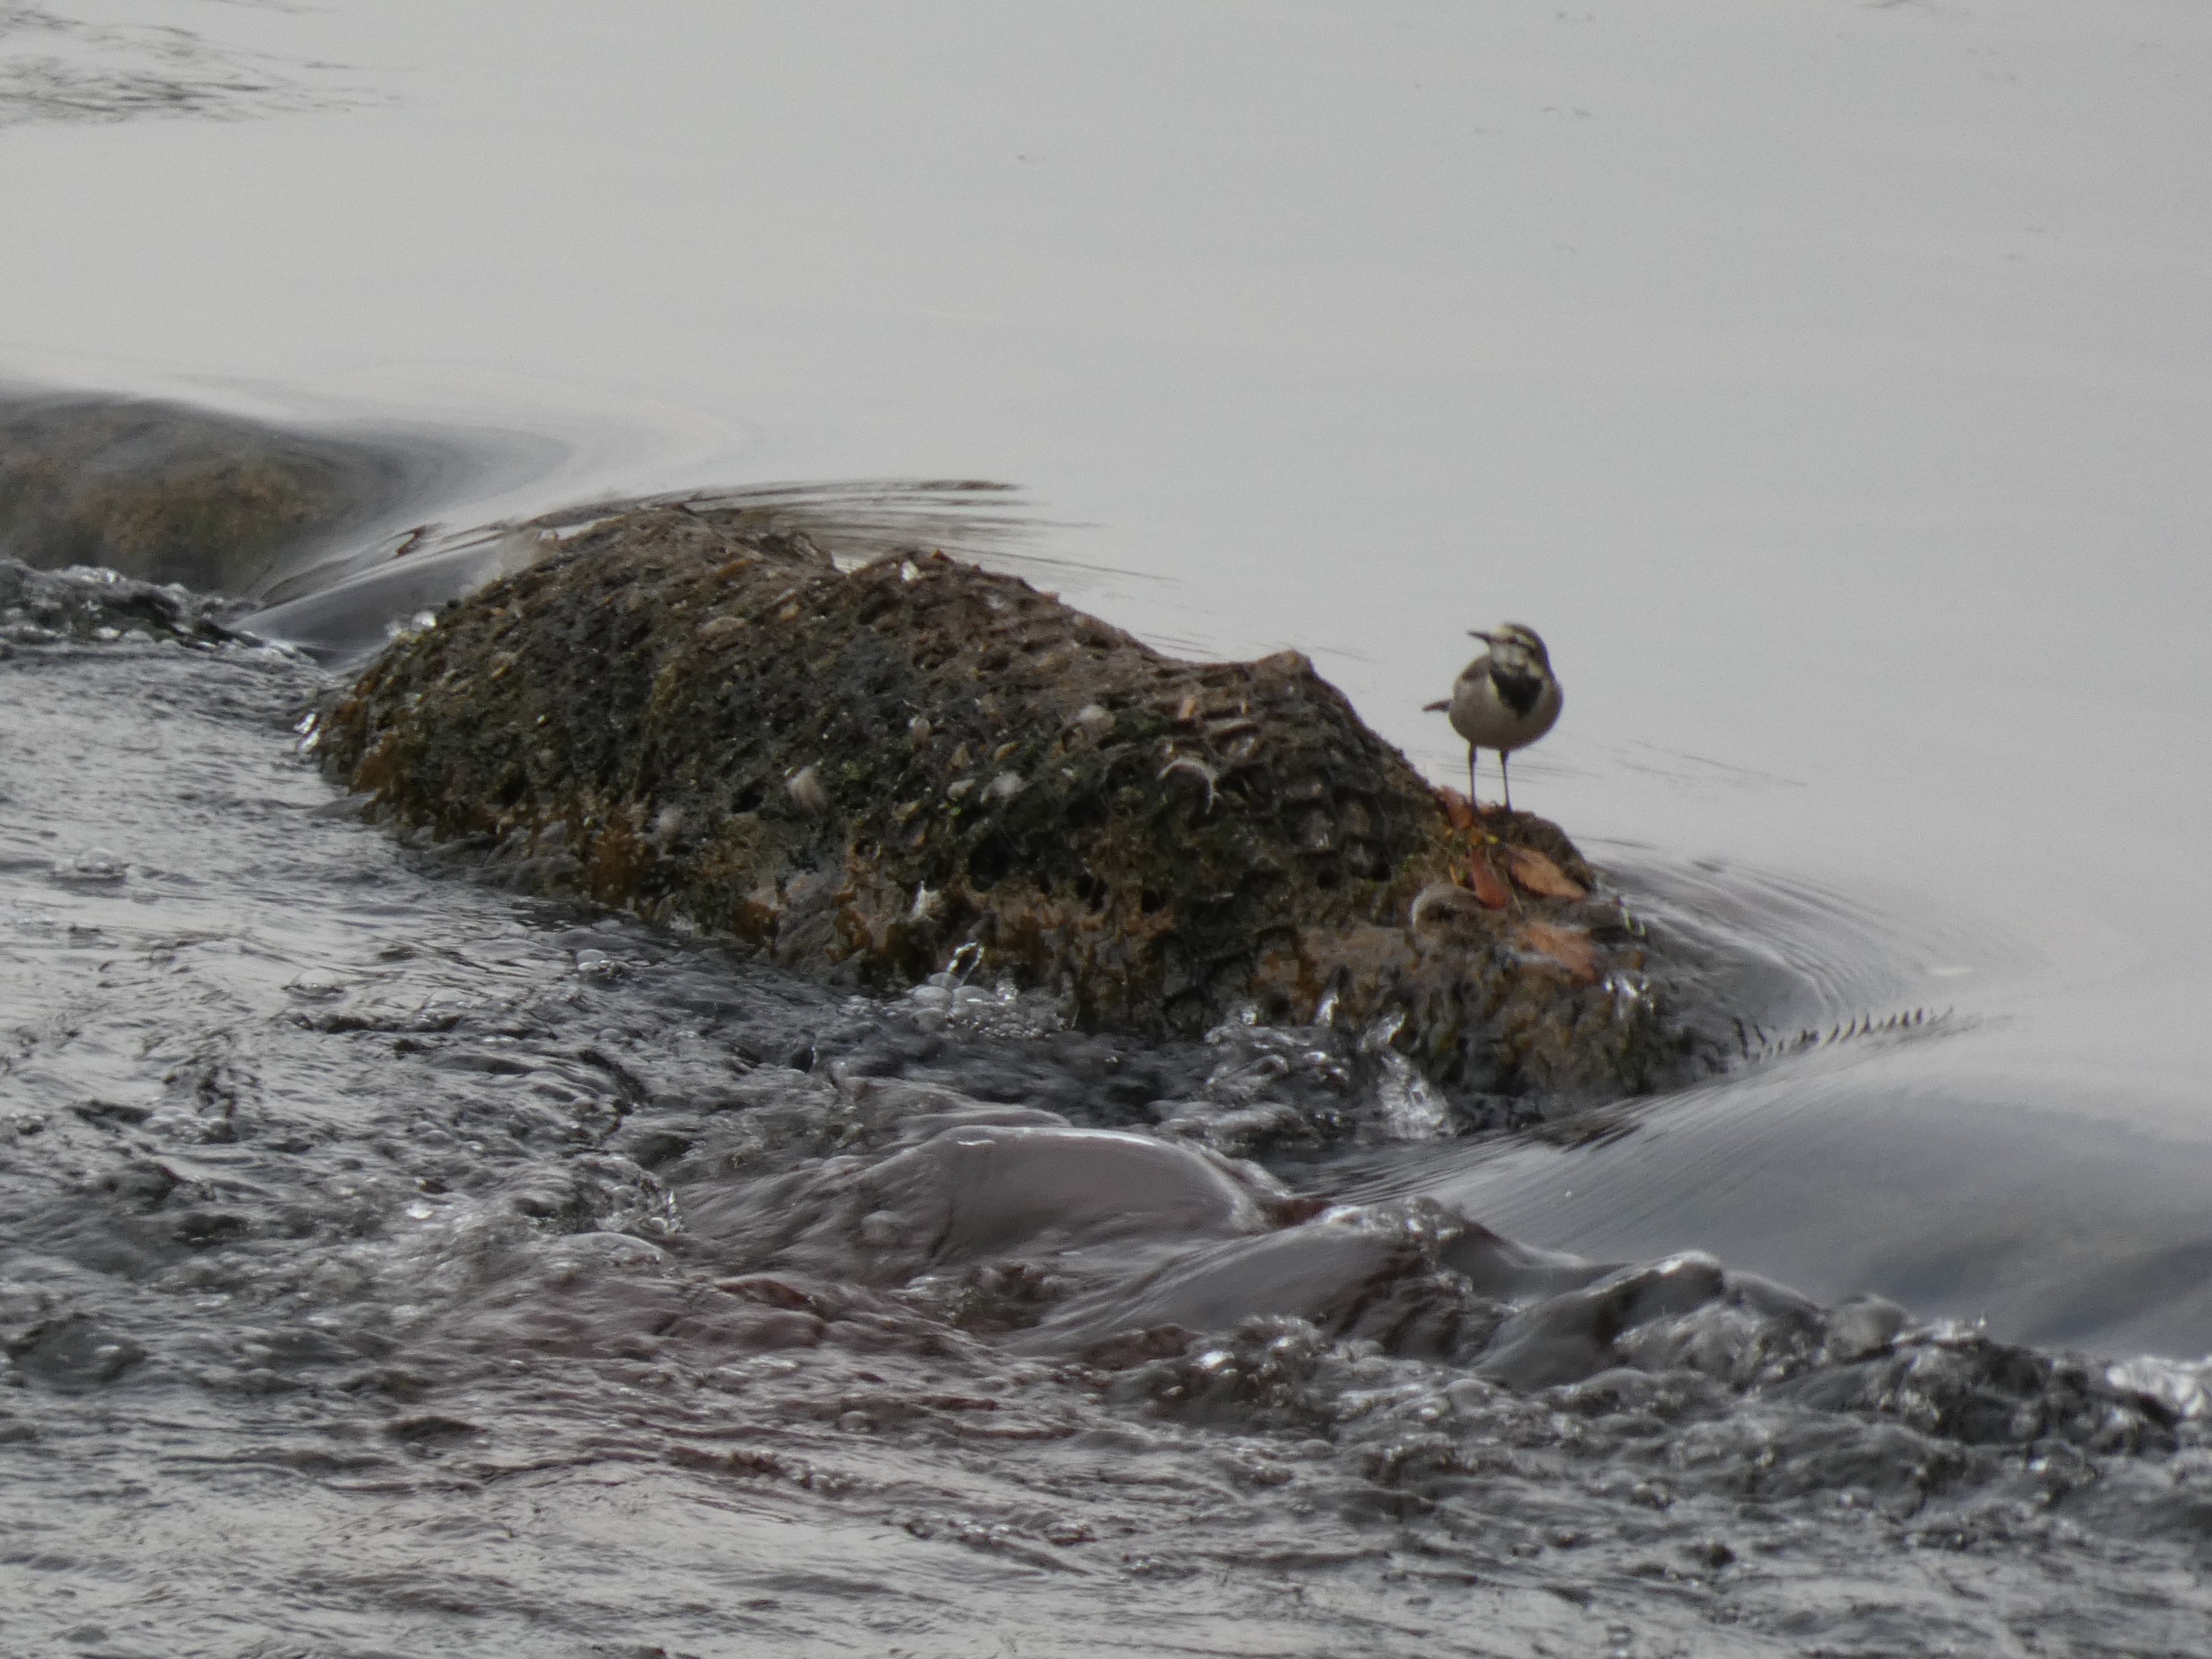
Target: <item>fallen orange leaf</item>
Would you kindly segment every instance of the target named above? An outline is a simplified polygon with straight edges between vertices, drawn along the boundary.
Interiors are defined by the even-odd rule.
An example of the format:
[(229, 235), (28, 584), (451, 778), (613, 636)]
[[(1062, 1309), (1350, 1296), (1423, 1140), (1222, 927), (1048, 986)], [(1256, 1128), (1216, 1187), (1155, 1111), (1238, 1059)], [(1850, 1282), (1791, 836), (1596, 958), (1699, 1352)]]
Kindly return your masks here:
[(1586, 930), (1534, 921), (1525, 921), (1516, 931), (1516, 940), (1526, 949), (1547, 958), (1567, 970), (1575, 979), (1584, 983), (1594, 982), (1599, 975), (1597, 951)]
[(1467, 796), (1449, 786), (1437, 787), (1437, 793), (1452, 830), (1463, 830), (1473, 828), (1476, 821), (1475, 812)]
[(1471, 861), (1472, 887), (1475, 896), (1485, 907), (1493, 909), (1504, 908), (1511, 900), (1511, 891), (1505, 880), (1491, 864), (1486, 856), (1479, 854)]
[(1585, 890), (1565, 873), (1548, 856), (1528, 848), (1514, 847), (1508, 849), (1508, 866), (1513, 881), (1528, 892), (1542, 896), (1577, 901), (1586, 896)]

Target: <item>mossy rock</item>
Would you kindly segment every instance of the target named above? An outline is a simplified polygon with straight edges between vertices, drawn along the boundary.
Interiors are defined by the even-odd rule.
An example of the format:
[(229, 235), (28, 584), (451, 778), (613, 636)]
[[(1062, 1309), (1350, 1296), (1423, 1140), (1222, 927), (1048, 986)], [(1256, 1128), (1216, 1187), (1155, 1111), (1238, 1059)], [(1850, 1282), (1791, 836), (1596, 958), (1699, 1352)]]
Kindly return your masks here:
[(1241, 1012), (1274, 1023), (1349, 1022), (1391, 1042), (1441, 1084), (1484, 1093), (1619, 1096), (1671, 1078), (1686, 1056), (1643, 939), (1601, 891), (1579, 900), (1516, 893), (1492, 910), (1460, 887), (1475, 860), (1529, 847), (1584, 887), (1596, 879), (1563, 833), (1528, 815), (1453, 818), (1445, 801), (1295, 652), (1244, 664), (1179, 662), (1019, 581), (933, 554), (895, 556), (844, 570), (801, 537), (756, 531), (733, 514), (657, 507), (621, 514), (581, 533), (542, 562), (447, 608), (433, 628), (394, 645), (325, 715), (319, 739), (328, 764), (404, 823), (475, 841), (504, 879), (747, 940), (795, 970), (884, 990), (917, 981), (972, 945), (983, 968), (1056, 993), (1077, 1024), (1146, 1033), (1194, 1033)]

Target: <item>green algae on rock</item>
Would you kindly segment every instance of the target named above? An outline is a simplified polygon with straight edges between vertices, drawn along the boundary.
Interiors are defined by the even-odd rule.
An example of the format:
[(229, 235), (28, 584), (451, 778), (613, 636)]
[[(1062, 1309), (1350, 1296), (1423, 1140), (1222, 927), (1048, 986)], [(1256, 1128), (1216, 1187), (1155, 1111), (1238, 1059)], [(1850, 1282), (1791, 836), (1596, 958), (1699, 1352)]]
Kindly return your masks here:
[(1493, 814), (1456, 830), (1442, 799), (1297, 653), (1226, 665), (1179, 662), (1018, 580), (933, 554), (891, 555), (844, 570), (802, 536), (757, 529), (737, 515), (678, 506), (635, 508), (587, 527), (536, 565), (447, 607), (432, 628), (398, 641), (325, 712), (317, 739), (326, 764), (402, 822), (482, 849), (487, 866), (519, 887), (569, 893), (752, 943), (792, 969), (877, 989), (916, 983), (970, 945), (981, 969), (1053, 992), (1081, 1026), (1188, 1035), (1243, 1013), (1268, 1022), (1349, 1024), (1391, 1045), (1447, 1087), (1498, 1095), (1620, 1096), (1674, 1079), (1688, 1054), (1642, 939), (1612, 900), (1516, 897), (1492, 911), (1457, 884), (1498, 841), (1539, 850), (1585, 888), (1595, 878), (1564, 834), (1537, 817)]

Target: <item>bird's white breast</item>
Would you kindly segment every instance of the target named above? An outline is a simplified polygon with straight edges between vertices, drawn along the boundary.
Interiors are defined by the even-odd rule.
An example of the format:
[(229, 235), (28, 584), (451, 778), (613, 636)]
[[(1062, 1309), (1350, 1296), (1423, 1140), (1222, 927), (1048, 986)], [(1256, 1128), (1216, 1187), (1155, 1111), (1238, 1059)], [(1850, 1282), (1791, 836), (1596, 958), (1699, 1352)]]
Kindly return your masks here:
[(1538, 697), (1524, 714), (1503, 700), (1491, 675), (1491, 657), (1486, 653), (1470, 664), (1457, 681), (1449, 712), (1449, 721), (1461, 736), (1474, 746), (1504, 751), (1527, 745), (1543, 736), (1557, 720), (1563, 704), (1563, 695), (1558, 682), (1547, 673), (1538, 676), (1540, 684)]

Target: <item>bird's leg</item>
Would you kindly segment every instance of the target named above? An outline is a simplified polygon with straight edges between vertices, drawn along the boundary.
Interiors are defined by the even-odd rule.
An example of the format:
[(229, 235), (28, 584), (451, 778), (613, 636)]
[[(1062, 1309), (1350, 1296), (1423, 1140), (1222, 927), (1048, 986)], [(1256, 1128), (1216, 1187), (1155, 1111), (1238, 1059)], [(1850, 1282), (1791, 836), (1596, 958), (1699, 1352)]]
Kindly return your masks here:
[(1511, 812), (1510, 792), (1510, 777), (1507, 766), (1509, 752), (1501, 749), (1500, 753), (1501, 781), (1504, 809), (1509, 816)]
[(1478, 750), (1471, 742), (1469, 747), (1469, 780), (1468, 803), (1471, 811), (1479, 811), (1476, 794), (1476, 769)]

